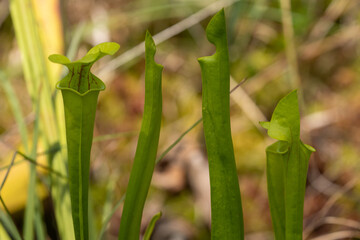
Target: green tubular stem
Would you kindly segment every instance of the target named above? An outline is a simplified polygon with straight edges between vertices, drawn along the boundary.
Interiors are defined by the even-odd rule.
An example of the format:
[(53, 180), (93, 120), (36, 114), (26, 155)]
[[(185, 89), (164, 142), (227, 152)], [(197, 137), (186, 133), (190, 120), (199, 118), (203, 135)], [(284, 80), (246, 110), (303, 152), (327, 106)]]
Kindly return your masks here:
[(270, 205), (270, 210), (272, 218), (273, 225), (275, 237), (276, 240), (285, 240), (285, 203), (284, 194), (285, 192), (284, 187), (285, 172), (286, 160), (288, 157), (288, 143), (283, 141), (278, 141), (268, 147), (266, 152), (267, 160), (267, 184), (268, 194)]
[(88, 198), (89, 176), (90, 156), (96, 108), (99, 91), (92, 91), (85, 95), (81, 96), (70, 90), (62, 90), (65, 109), (65, 117), (67, 137), (68, 155), (69, 160), (68, 164), (69, 172), (69, 182), (71, 201), (74, 228), (76, 239), (88, 239)]
[(303, 229), (303, 210), (307, 172), (310, 155), (315, 149), (303, 143), (300, 139), (300, 118), (297, 91), (295, 90), (280, 100), (274, 111), (270, 122), (261, 122), (261, 125), (268, 130), (269, 137), (280, 140), (266, 148), (267, 162), (267, 169), (268, 191), (270, 208), (275, 236), (276, 240), (301, 240)]
[(154, 169), (158, 145), (161, 121), (162, 109), (162, 98), (161, 85), (162, 71), (163, 67), (155, 62), (154, 57), (156, 49), (155, 44), (149, 32), (147, 31), (145, 41), (145, 56), (146, 60), (145, 79), (145, 101), (143, 118), (133, 165), (126, 194), (118, 239), (121, 240), (138, 240), (143, 209)]
[(202, 70), (203, 94), (203, 105), (202, 109), (204, 130), (205, 139), (209, 164), (211, 195), (211, 239), (236, 240), (244, 239), (243, 219), (241, 199), (232, 141), (230, 125), (230, 116), (229, 91), (230, 85), (229, 62), (226, 32), (226, 27), (224, 10), (220, 10), (211, 20), (206, 30), (208, 40), (216, 46), (216, 53), (211, 56), (199, 58), (199, 62)]

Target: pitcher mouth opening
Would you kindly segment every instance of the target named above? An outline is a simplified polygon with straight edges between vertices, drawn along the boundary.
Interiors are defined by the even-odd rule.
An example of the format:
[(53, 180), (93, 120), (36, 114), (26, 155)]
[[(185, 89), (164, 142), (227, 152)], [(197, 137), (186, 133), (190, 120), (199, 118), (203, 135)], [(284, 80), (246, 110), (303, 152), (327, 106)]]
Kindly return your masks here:
[(96, 76), (91, 72), (91, 68), (96, 61), (103, 57), (107, 55), (112, 55), (116, 53), (120, 47), (120, 45), (114, 42), (106, 42), (97, 45), (90, 49), (86, 55), (80, 59), (76, 61), (70, 61), (66, 56), (59, 54), (52, 54), (47, 58), (52, 62), (63, 65), (67, 67), (69, 71), (67, 75), (57, 82), (56, 88), (62, 90), (69, 90), (74, 92), (80, 96), (83, 96), (92, 91), (101, 91), (105, 89), (105, 85), (103, 81)]
[(104, 91), (106, 88), (105, 84), (102, 86), (98, 88), (96, 88), (90, 89), (83, 93), (81, 93), (78, 91), (72, 88), (66, 87), (64, 87), (60, 86), (60, 81), (59, 81), (56, 86), (57, 89), (62, 90), (70, 91), (75, 93), (80, 96), (84, 96), (89, 93), (91, 92), (98, 91)]

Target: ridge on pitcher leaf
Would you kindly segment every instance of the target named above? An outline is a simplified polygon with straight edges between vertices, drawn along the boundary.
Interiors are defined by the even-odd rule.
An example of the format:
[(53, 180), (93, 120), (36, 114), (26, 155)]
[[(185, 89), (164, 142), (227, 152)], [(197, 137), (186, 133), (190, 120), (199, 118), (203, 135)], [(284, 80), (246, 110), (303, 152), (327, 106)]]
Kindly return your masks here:
[(82, 96), (91, 91), (100, 91), (105, 89), (105, 85), (99, 78), (92, 74), (90, 70), (93, 64), (98, 60), (103, 57), (107, 55), (112, 55), (116, 53), (120, 47), (118, 43), (112, 42), (106, 42), (97, 45), (90, 49), (86, 55), (80, 59), (76, 61), (71, 62), (67, 57), (59, 54), (53, 54), (49, 56), (49, 60), (55, 63), (61, 64), (67, 67), (69, 71), (67, 75), (57, 83), (57, 88), (63, 90), (68, 90), (73, 91), (78, 94)]

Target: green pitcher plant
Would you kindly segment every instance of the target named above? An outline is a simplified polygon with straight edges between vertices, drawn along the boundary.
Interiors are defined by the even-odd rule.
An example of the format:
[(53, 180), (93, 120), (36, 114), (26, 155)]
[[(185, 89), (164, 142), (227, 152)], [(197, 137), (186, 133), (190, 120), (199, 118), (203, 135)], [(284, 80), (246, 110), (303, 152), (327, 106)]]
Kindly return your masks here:
[(105, 89), (105, 85), (100, 79), (90, 72), (91, 68), (96, 61), (106, 55), (112, 55), (117, 52), (120, 46), (117, 43), (111, 42), (102, 43), (92, 48), (84, 57), (79, 60), (72, 62), (65, 56), (57, 54), (50, 55), (49, 60), (55, 63), (65, 65), (68, 69), (68, 74), (58, 82), (56, 87), (61, 90), (63, 98), (65, 114), (66, 133), (68, 156), (68, 162), (69, 184), (71, 200), (72, 216), (76, 240), (85, 240), (89, 239), (88, 222), (88, 196), (89, 178), (90, 156), (93, 134), (95, 115), (99, 92)]
[[(118, 238), (120, 240), (139, 240), (140, 228), (143, 210), (155, 166), (160, 133), (162, 110), (162, 74), (163, 66), (155, 62), (154, 58), (156, 50), (155, 44), (149, 32), (147, 30), (145, 40), (145, 99), (144, 110), (141, 128), (139, 136), (133, 165), (130, 176), (125, 199)], [(160, 218), (161, 213), (155, 215), (149, 226), (144, 239), (149, 239), (156, 221)]]
[(210, 21), (206, 29), (207, 39), (216, 46), (216, 53), (211, 56), (203, 57), (198, 59), (201, 67), (203, 88), (202, 99), (202, 111), (205, 140), (208, 157), (210, 178), (211, 200), (211, 239), (215, 240), (219, 239), (226, 240), (240, 240), (244, 238), (243, 216), (241, 199), (232, 140), (230, 124), (230, 80), (229, 59), (226, 32), (226, 26), (224, 10), (220, 10)]
[(267, 182), (271, 216), (276, 240), (302, 240), (303, 224), (303, 210), (306, 182), (307, 173), (310, 155), (316, 150), (312, 147), (303, 143), (300, 139), (300, 118), (297, 91), (294, 90), (279, 101), (274, 111), (270, 122), (260, 122), (261, 125), (268, 130), (268, 135), (278, 141), (266, 148), (267, 164)]

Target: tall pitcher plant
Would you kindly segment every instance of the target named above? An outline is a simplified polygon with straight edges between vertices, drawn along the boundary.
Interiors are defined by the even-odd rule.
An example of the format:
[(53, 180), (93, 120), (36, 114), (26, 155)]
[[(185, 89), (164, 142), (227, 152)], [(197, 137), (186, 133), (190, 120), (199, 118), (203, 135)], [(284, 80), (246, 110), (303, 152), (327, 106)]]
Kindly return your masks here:
[(236, 169), (235, 159), (231, 134), (230, 119), (230, 98), (229, 94), (230, 84), (230, 78), (229, 59), (226, 32), (226, 25), (224, 9), (221, 9), (210, 21), (206, 29), (207, 40), (216, 46), (216, 53), (211, 56), (202, 57), (198, 59), (201, 68), (203, 88), (202, 103), (202, 110), (205, 141), (208, 155), (211, 195), (211, 239), (238, 240), (244, 239), (244, 227), (241, 197)]
[(70, 190), (72, 215), (76, 240), (89, 239), (88, 222), (88, 197), (89, 177), (90, 155), (92, 143), (95, 114), (99, 92), (105, 89), (105, 84), (98, 78), (90, 72), (92, 65), (99, 59), (106, 55), (112, 55), (120, 48), (117, 43), (110, 42), (100, 44), (92, 48), (84, 57), (79, 60), (72, 62), (65, 56), (57, 54), (50, 55), (49, 60), (53, 62), (65, 65), (69, 71), (67, 75), (57, 83), (57, 88), (61, 90), (63, 98), (65, 114), (66, 132), (68, 155), (69, 186)]

